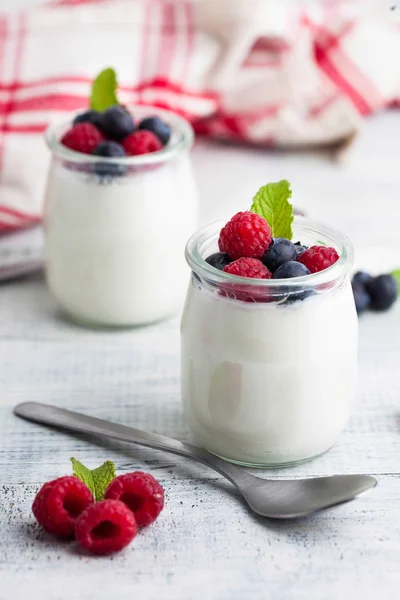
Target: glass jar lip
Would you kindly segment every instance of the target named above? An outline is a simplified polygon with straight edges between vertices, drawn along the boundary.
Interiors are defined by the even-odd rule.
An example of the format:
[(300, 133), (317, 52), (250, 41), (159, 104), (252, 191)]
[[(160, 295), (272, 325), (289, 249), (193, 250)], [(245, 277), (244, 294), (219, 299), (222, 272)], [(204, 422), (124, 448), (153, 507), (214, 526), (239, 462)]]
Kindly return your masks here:
[(185, 250), (185, 257), (188, 264), (193, 271), (202, 278), (216, 284), (235, 284), (239, 286), (243, 285), (269, 289), (276, 287), (281, 287), (283, 282), (286, 289), (298, 289), (302, 287), (314, 287), (333, 282), (346, 275), (354, 264), (354, 248), (350, 239), (339, 231), (322, 222), (302, 216), (295, 216), (294, 225), (300, 230), (320, 236), (324, 236), (332, 241), (332, 245), (338, 250), (339, 258), (333, 265), (322, 271), (308, 275), (286, 279), (254, 279), (233, 275), (216, 269), (206, 262), (200, 251), (200, 246), (218, 233), (225, 224), (224, 220), (215, 222), (200, 229), (188, 240)]
[(60, 142), (61, 136), (65, 132), (72, 122), (73, 118), (82, 112), (83, 110), (72, 112), (68, 121), (63, 120), (49, 125), (44, 135), (46, 143), (51, 152), (62, 159), (74, 162), (80, 164), (94, 164), (100, 161), (110, 164), (123, 164), (127, 166), (136, 166), (158, 164), (168, 161), (185, 151), (191, 150), (194, 140), (194, 135), (193, 128), (187, 120), (172, 111), (155, 107), (150, 105), (140, 104), (127, 104), (126, 106), (132, 114), (139, 113), (141, 118), (148, 116), (158, 116), (165, 120), (171, 125), (172, 131), (171, 140), (161, 150), (143, 155), (122, 157), (107, 157), (83, 154), (70, 149), (64, 146)]

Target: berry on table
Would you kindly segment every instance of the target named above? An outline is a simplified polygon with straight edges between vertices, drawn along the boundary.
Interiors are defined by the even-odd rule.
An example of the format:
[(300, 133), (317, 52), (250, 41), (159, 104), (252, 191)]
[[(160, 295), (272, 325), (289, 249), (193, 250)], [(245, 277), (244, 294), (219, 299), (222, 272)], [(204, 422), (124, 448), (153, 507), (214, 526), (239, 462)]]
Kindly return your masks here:
[(365, 311), (369, 307), (370, 303), (370, 299), (369, 295), (366, 290), (364, 285), (358, 280), (352, 280), (352, 286), (353, 294), (356, 307), (357, 313), (360, 314)]
[(234, 260), (244, 257), (261, 259), (272, 242), (272, 235), (270, 226), (264, 218), (255, 213), (248, 211), (237, 213), (221, 230), (219, 238), (219, 248), (221, 252), (225, 252)]
[(150, 474), (137, 471), (137, 472), (121, 475), (115, 478), (109, 485), (105, 494), (105, 498), (123, 502), (133, 513), (139, 527), (144, 527), (155, 521), (163, 508), (164, 504), (164, 489), (156, 479)]
[(365, 284), (365, 289), (369, 296), (370, 300), (369, 309), (376, 311), (384, 311), (391, 307), (396, 300), (398, 295), (398, 291), (396, 279), (390, 274), (382, 274), (373, 278)]
[(138, 127), (139, 130), (147, 130), (153, 133), (159, 138), (163, 145), (167, 144), (170, 138), (171, 134), (171, 129), (169, 125), (157, 116), (144, 118), (140, 123)]
[(226, 253), (222, 252), (216, 252), (205, 259), (208, 264), (219, 270), (223, 270), (226, 266), (232, 262), (232, 259)]
[(305, 276), (310, 274), (309, 269), (304, 265), (302, 263), (292, 260), (282, 264), (274, 273), (273, 276), (274, 279), (283, 279), (297, 277)]
[(94, 503), (94, 499), (90, 490), (81, 480), (74, 476), (65, 476), (44, 484), (35, 497), (32, 507), (32, 511), (39, 524), (49, 533), (57, 537), (69, 537), (73, 535), (75, 522), (78, 516), (90, 505)]
[(79, 123), (83, 123), (87, 122), (91, 123), (97, 127), (97, 128), (101, 128), (101, 113), (95, 110), (89, 110), (87, 111), (79, 114), (74, 118), (73, 123), (75, 125)]
[(102, 130), (109, 137), (117, 139), (121, 139), (131, 134), (135, 128), (133, 119), (127, 109), (120, 105), (116, 105), (106, 109), (102, 115)]
[(296, 260), (297, 255), (296, 246), (289, 240), (285, 238), (276, 238), (270, 247), (264, 255), (262, 261), (269, 270), (273, 272), (285, 262)]
[(73, 125), (73, 127), (65, 133), (61, 139), (62, 144), (74, 151), (86, 154), (91, 154), (98, 145), (105, 140), (103, 135), (92, 123), (84, 122)]
[(325, 246), (312, 246), (304, 251), (297, 259), (297, 261), (305, 265), (311, 273), (316, 273), (328, 268), (338, 260), (339, 256), (337, 252), (334, 248)]
[(144, 130), (139, 130), (126, 137), (122, 143), (127, 155), (135, 156), (136, 155), (141, 155), (162, 150), (162, 143), (156, 135), (150, 131)]
[[(121, 144), (110, 140), (106, 140), (98, 145), (93, 152), (93, 155), (106, 157), (121, 158), (126, 156), (125, 151)], [(112, 176), (125, 174), (126, 170), (126, 166), (122, 164), (117, 164), (103, 162), (95, 163), (94, 170), (98, 175), (108, 175)]]
[(243, 277), (252, 278), (266, 279), (270, 279), (272, 275), (265, 265), (261, 261), (257, 259), (242, 257), (232, 262), (224, 267), (223, 271), (230, 274)]
[(107, 499), (93, 504), (86, 509), (76, 521), (75, 530), (76, 537), (81, 546), (85, 549), (95, 554), (100, 555), (108, 554), (119, 551), (126, 547), (136, 535), (138, 529), (134, 514), (122, 501)]
[(373, 278), (371, 275), (366, 272), (362, 271), (357, 271), (354, 275), (352, 279), (352, 282), (356, 284), (360, 284), (364, 286), (372, 280)]

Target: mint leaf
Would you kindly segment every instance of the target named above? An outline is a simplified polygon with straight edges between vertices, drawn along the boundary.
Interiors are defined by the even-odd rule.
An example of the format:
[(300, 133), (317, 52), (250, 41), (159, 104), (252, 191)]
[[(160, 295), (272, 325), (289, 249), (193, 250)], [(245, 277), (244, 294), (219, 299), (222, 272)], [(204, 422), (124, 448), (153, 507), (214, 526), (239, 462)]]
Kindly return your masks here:
[(108, 486), (111, 482), (116, 476), (115, 465), (112, 461), (106, 461), (105, 463), (91, 472), (93, 477), (95, 489), (95, 497), (96, 501), (104, 499), (104, 495), (106, 490)]
[(86, 484), (86, 485), (91, 491), (94, 497), (95, 501), (103, 500), (106, 489), (109, 484), (116, 476), (115, 467), (114, 463), (110, 461), (107, 461), (102, 465), (92, 470), (89, 469), (79, 461), (72, 457), (70, 458), (73, 470), (73, 474)]
[(283, 237), (288, 239), (292, 239), (293, 208), (289, 200), (292, 194), (288, 180), (280, 180), (282, 181), (267, 184), (260, 188), (254, 197), (250, 211), (255, 213), (265, 218), (271, 228), (273, 237)]
[(115, 70), (111, 68), (107, 68), (99, 73), (92, 85), (90, 101), (90, 108), (101, 112), (110, 107), (119, 103), (116, 94), (117, 86), (117, 78)]
[(397, 286), (399, 294), (400, 294), (400, 269), (398, 269), (393, 271), (392, 270), (391, 274), (395, 279), (397, 283)]

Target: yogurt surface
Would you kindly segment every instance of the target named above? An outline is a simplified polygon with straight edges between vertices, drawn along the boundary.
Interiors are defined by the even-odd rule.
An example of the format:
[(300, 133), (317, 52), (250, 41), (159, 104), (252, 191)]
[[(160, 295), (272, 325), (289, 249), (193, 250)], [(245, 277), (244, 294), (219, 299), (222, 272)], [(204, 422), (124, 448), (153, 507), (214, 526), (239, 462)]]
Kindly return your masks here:
[(205, 289), (194, 277), (190, 285), (182, 321), (182, 395), (184, 410), (189, 423), (198, 440), (206, 449), (227, 459), (247, 464), (265, 466), (295, 463), (321, 454), (332, 446), (346, 425), (356, 388), (357, 364), (358, 324), (350, 282), (346, 278), (340, 286), (289, 304), (244, 302), (224, 297), (217, 292)]

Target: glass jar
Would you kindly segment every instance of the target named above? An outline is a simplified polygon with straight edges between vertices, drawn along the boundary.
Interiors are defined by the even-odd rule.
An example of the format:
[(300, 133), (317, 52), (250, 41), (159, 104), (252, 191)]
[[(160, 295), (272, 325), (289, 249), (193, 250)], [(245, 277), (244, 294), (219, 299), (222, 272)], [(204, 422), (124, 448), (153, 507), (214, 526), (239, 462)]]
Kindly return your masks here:
[(237, 277), (215, 269), (203, 260), (218, 250), (218, 236), (223, 223), (211, 225), (194, 234), (186, 246), (186, 259), (192, 271), (181, 327), (182, 341), (182, 398), (185, 415), (197, 439), (209, 451), (230, 461), (249, 466), (272, 467), (295, 464), (320, 455), (332, 446), (346, 425), (356, 389), (358, 333), (358, 323), (349, 275), (354, 257), (351, 242), (337, 231), (312, 220), (299, 217), (294, 221), (294, 238), (306, 245), (323, 244), (335, 247), (340, 257), (336, 263), (322, 272), (286, 280), (256, 280)]
[(63, 146), (59, 141), (72, 122), (49, 129), (46, 134), (46, 142), (52, 153), (45, 203), (46, 276), (49, 288), (63, 310), (76, 321), (91, 326), (133, 326), (156, 321), (175, 313), (183, 304), (187, 283), (188, 269), (184, 259), (183, 249), (187, 239), (195, 230), (197, 218), (197, 195), (189, 154), (193, 141), (193, 131), (188, 122), (172, 112), (141, 106), (129, 107), (137, 121), (147, 116), (158, 115), (171, 126), (171, 140), (161, 151), (138, 156), (119, 158), (107, 158), (77, 153)]

